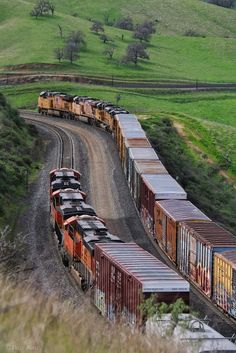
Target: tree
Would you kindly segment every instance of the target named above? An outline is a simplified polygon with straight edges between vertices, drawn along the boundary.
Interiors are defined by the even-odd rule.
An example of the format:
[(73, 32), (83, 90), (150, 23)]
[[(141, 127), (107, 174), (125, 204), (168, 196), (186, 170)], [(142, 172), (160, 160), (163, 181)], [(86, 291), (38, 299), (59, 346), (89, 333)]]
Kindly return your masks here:
[(105, 44), (109, 41), (109, 37), (105, 34), (101, 34), (100, 36), (100, 40), (104, 42), (102, 43), (106, 43)]
[(31, 10), (30, 14), (31, 16), (36, 18), (37, 20), (38, 18), (41, 14), (40, 15), (40, 10), (36, 7), (35, 7)]
[(104, 30), (103, 26), (101, 22), (96, 20), (97, 21), (93, 21), (93, 23), (90, 29), (92, 29), (90, 30), (97, 33), (101, 32), (104, 32)]
[(114, 54), (115, 48), (116, 48), (114, 43), (108, 43), (106, 46), (105, 51), (104, 49), (104, 54), (108, 59), (112, 60)]
[(128, 45), (128, 46), (126, 50), (126, 54), (123, 59), (124, 62), (128, 63), (129, 62), (133, 62), (136, 66), (139, 58), (145, 59), (149, 59), (149, 56), (147, 52), (146, 51), (146, 47), (144, 44), (135, 42)]
[(60, 33), (60, 37), (63, 38), (63, 31), (62, 27), (58, 24), (59, 31)]
[(52, 16), (53, 15), (55, 10), (55, 5), (51, 2), (48, 0), (38, 0), (34, 7), (30, 13), (31, 16), (35, 16), (37, 19), (39, 16), (43, 16), (46, 12), (47, 13), (51, 11)]
[(77, 59), (79, 58), (79, 51), (86, 47), (86, 43), (84, 34), (83, 32), (78, 30), (79, 31), (74, 31), (70, 33), (65, 42), (64, 53), (63, 57), (66, 59), (67, 59), (72, 63)]
[(72, 43), (76, 45), (79, 49), (84, 49), (86, 46), (86, 42), (84, 33), (82, 31), (78, 30), (79, 31), (72, 31), (67, 38), (66, 42), (68, 43)]
[(154, 34), (156, 31), (154, 22), (145, 21), (144, 23), (136, 25), (135, 30), (133, 36), (136, 39), (140, 40), (140, 42), (145, 41), (149, 41), (152, 34)]
[(129, 17), (126, 17), (118, 19), (115, 25), (116, 27), (127, 30), (131, 30), (132, 31), (134, 27), (133, 21), (131, 17), (127, 16)]
[(79, 48), (75, 43), (69, 42), (65, 44), (64, 51), (64, 58), (69, 60), (71, 64), (76, 60), (79, 58)]
[(57, 60), (58, 58), (59, 63), (60, 63), (64, 56), (64, 53), (63, 48), (55, 48), (54, 51), (54, 55)]
[(48, 7), (51, 12), (52, 16), (53, 14), (54, 16), (55, 6), (52, 2), (48, 2)]

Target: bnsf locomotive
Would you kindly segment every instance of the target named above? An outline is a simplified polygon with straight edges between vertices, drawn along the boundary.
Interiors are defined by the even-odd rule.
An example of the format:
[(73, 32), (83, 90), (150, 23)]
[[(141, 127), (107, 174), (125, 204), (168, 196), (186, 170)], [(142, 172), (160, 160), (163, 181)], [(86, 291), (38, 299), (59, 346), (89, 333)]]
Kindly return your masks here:
[[(235, 236), (211, 220), (187, 199), (187, 194), (179, 184), (168, 173), (150, 144), (136, 116), (123, 109), (112, 104), (96, 99), (46, 91), (41, 93), (38, 99), (38, 111), (43, 114), (78, 120), (83, 120), (102, 127), (111, 132), (116, 143), (121, 163), (133, 198), (145, 228), (147, 232), (187, 279), (196, 284), (203, 293), (232, 317), (236, 318), (236, 240)], [(97, 305), (107, 316), (112, 315), (115, 306), (116, 310), (123, 313), (127, 310), (128, 316), (133, 317), (126, 303), (122, 310), (118, 304), (121, 292), (129, 288), (129, 275), (132, 282), (134, 277), (129, 258), (146, 259), (153, 277), (158, 273), (159, 262), (134, 244), (122, 244), (118, 239), (111, 236), (102, 221), (90, 217), (97, 217), (90, 206), (85, 206), (83, 195), (78, 190), (78, 201), (66, 201), (65, 191), (60, 190), (52, 199), (53, 220), (58, 219), (55, 224), (60, 242), (64, 242), (66, 256), (68, 261), (79, 261), (77, 255), (80, 251), (89, 263), (86, 268), (82, 268), (80, 263), (74, 265), (84, 273), (84, 280), (86, 287), (92, 283), (100, 283), (96, 290), (95, 296)], [(85, 242), (91, 237), (92, 246), (78, 245), (75, 251), (76, 260), (72, 254), (72, 232)], [(106, 262), (113, 265), (111, 276), (114, 283), (112, 288), (108, 289), (108, 283), (103, 281)], [(118, 287), (122, 284), (123, 273), (121, 269), (125, 266), (130, 266), (124, 273), (129, 273), (125, 283), (125, 289)], [(111, 295), (114, 304), (111, 310), (107, 300), (107, 295)], [(86, 220), (82, 220), (82, 212), (87, 207), (89, 211)], [(67, 204), (74, 207), (75, 213), (72, 217)], [(100, 228), (102, 233), (98, 242), (94, 239), (98, 236)], [(137, 288), (141, 285), (143, 291), (146, 285), (136, 282)], [(75, 174), (73, 183), (79, 182)], [(133, 297), (131, 306), (136, 301)], [(103, 236), (106, 241), (100, 242)], [(51, 190), (51, 197), (55, 191)], [(72, 195), (73, 191), (67, 191)], [(58, 207), (57, 213), (54, 207)], [(95, 228), (91, 228), (91, 222)]]

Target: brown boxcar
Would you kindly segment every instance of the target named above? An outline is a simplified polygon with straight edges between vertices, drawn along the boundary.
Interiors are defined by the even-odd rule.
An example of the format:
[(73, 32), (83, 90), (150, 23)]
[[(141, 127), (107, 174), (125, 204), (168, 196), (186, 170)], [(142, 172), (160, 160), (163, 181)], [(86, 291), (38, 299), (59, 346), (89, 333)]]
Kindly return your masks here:
[(204, 214), (195, 206), (189, 201), (183, 200), (165, 200), (161, 201), (157, 201), (155, 204), (154, 215), (154, 222), (155, 236), (157, 241), (160, 246), (171, 259), (172, 261), (176, 262), (177, 250), (177, 233), (178, 225), (180, 221), (190, 220), (194, 221), (195, 220), (210, 221), (210, 219)]
[(184, 302), (188, 302), (189, 296), (189, 284), (180, 276), (174, 271), (150, 254), (134, 243), (127, 243), (125, 244), (96, 244), (94, 253), (95, 257), (95, 286), (94, 303), (103, 315), (109, 319), (115, 321), (123, 320), (132, 324), (137, 325), (142, 324), (142, 318), (140, 304), (153, 293), (157, 294), (157, 301), (162, 302), (171, 303), (175, 302), (177, 298), (183, 298)]
[(141, 175), (144, 174), (168, 174), (168, 172), (163, 165), (160, 160), (156, 160), (150, 161), (151, 160), (146, 161), (140, 160), (135, 160), (134, 163), (134, 173), (133, 184), (131, 187), (131, 192), (138, 210), (140, 210), (140, 204), (141, 184)]
[(176, 180), (172, 178), (169, 174), (142, 174), (141, 177), (141, 182), (140, 205), (140, 212), (142, 221), (146, 229), (150, 235), (154, 236), (154, 211), (155, 201), (159, 200), (174, 199), (186, 199), (187, 195), (183, 188), (178, 184)]
[(229, 314), (235, 318), (236, 318), (236, 251), (228, 251), (220, 253), (214, 253), (214, 266), (213, 289), (213, 300), (224, 310)]
[(182, 273), (194, 282), (210, 297), (212, 296), (213, 270), (213, 257), (215, 252), (221, 253), (225, 251), (236, 250), (236, 237), (232, 234), (214, 222), (197, 222), (187, 221), (185, 222), (180, 222), (178, 229), (177, 261), (178, 267)]

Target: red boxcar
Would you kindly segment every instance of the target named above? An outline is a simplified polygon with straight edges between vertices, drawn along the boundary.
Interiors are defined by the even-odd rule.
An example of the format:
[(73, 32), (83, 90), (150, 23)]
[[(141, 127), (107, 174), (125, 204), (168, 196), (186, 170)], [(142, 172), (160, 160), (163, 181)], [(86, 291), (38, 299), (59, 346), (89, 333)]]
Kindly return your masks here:
[(153, 293), (157, 294), (157, 301), (162, 302), (171, 303), (175, 302), (177, 298), (182, 298), (187, 304), (189, 299), (189, 283), (171, 269), (135, 243), (127, 243), (125, 244), (96, 244), (94, 252), (95, 260), (95, 285), (94, 302), (96, 306), (104, 316), (113, 321), (123, 321), (136, 325), (140, 325), (143, 320), (140, 306), (144, 299), (148, 298)]
[(178, 184), (176, 180), (172, 178), (169, 174), (146, 174), (148, 175), (143, 174), (141, 177), (141, 190), (140, 207), (141, 218), (144, 226), (150, 235), (154, 236), (154, 205), (157, 200), (174, 199), (186, 199), (187, 195), (183, 188)]

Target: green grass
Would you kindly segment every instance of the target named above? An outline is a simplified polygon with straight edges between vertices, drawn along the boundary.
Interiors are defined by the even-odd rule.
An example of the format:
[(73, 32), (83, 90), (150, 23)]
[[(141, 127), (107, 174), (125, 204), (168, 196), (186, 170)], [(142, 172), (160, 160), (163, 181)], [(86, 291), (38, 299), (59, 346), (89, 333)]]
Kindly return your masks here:
[[(236, 17), (236, 11), (210, 5), (198, 0), (170, 0), (166, 1), (150, 0), (144, 3), (132, 0), (119, 2), (111, 2), (111, 0), (103, 0), (95, 3), (91, 0), (81, 3), (71, 0), (67, 2), (60, 0), (56, 2), (56, 11), (55, 16), (46, 16), (37, 20), (28, 16), (34, 1), (26, 1), (14, 0), (10, 2), (5, 0), (1, 3), (0, 26), (0, 66), (30, 63), (57, 63), (53, 56), (53, 48), (63, 46), (63, 42), (59, 37), (58, 24), (62, 25), (65, 36), (72, 30), (80, 29), (85, 32), (88, 45), (86, 51), (82, 52), (79, 60), (72, 66), (67, 63), (61, 65), (59, 71), (71, 71), (80, 74), (111, 76), (135, 79), (149, 79), (153, 80), (168, 79), (180, 80), (181, 79), (192, 80), (236, 82), (235, 66), (236, 62), (236, 29), (235, 25)], [(128, 43), (132, 40), (130, 32), (106, 26), (105, 31), (117, 44), (113, 62), (107, 62), (103, 54), (104, 46), (97, 35), (90, 32), (91, 23), (88, 19), (95, 18), (102, 19), (105, 12), (111, 13), (111, 18), (118, 18), (121, 13), (132, 14), (138, 20), (148, 18), (161, 19), (157, 26), (157, 34), (154, 35), (149, 47), (150, 61), (141, 61), (137, 69), (132, 65), (123, 65), (119, 64)], [(182, 33), (191, 28), (208, 37), (202, 38), (184, 37)], [(124, 36), (124, 41), (120, 40), (122, 32)], [(78, 17), (71, 16), (74, 13), (78, 13)], [(51, 71), (57, 69), (52, 66)], [(227, 36), (231, 38), (223, 38)]]
[(184, 132), (186, 136), (186, 141), (191, 143), (199, 149), (198, 157), (201, 159), (210, 159), (226, 172), (235, 184), (236, 181), (236, 93), (232, 92), (196, 92), (186, 93), (152, 90), (126, 90), (97, 86), (85, 85), (63, 82), (42, 83), (28, 84), (10, 87), (10, 86), (0, 90), (5, 93), (11, 103), (18, 108), (26, 108), (35, 109), (37, 105), (37, 99), (39, 92), (45, 89), (57, 90), (80, 95), (86, 95), (114, 102), (118, 93), (121, 95), (120, 104), (131, 112), (136, 114), (142, 119), (149, 117), (167, 117), (183, 126)]

